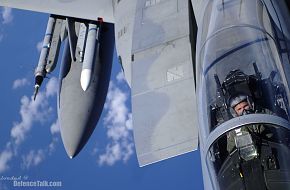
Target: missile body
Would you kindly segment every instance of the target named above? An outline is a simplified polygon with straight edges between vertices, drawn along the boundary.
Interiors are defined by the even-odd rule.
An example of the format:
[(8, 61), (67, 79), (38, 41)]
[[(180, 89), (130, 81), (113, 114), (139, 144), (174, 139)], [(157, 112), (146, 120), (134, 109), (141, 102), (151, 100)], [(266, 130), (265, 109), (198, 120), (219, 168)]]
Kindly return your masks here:
[(59, 52), (61, 44), (61, 37), (62, 33), (65, 33), (65, 31), (62, 31), (63, 23), (64, 22), (63, 19), (59, 18), (57, 18), (54, 25), (53, 31), (49, 45), (49, 52), (46, 58), (46, 73), (51, 73), (55, 68), (57, 64)]
[(56, 19), (51, 16), (50, 15), (48, 22), (46, 31), (45, 36), (43, 41), (43, 45), (42, 47), (40, 56), (38, 64), (35, 70), (35, 74), (34, 99), (35, 99), (38, 92), (39, 88), (41, 85), (45, 76), (46, 76), (46, 71), (47, 57), (49, 52), (50, 44), (52, 37), (52, 35)]
[(78, 37), (77, 45), (76, 49), (77, 48), (76, 56), (81, 64), (82, 62), (83, 64), (84, 55), (85, 45), (87, 33), (87, 28), (86, 24), (82, 23), (80, 25)]
[(88, 88), (90, 84), (92, 76), (91, 77), (94, 65), (94, 59), (99, 59), (99, 40), (97, 39), (98, 37), (99, 29), (97, 25), (95, 24), (89, 24), (89, 26), (86, 43), (85, 50), (84, 58), (81, 75), (80, 81), (83, 91), (86, 91)]

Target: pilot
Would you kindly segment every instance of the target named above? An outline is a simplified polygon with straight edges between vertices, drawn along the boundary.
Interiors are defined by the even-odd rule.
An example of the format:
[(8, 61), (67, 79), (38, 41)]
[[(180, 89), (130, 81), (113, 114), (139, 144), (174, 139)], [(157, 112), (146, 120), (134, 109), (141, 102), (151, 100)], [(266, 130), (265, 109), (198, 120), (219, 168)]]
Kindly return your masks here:
[[(227, 91), (229, 98), (227, 102), (230, 109), (230, 113), (231, 113), (233, 117), (238, 117), (244, 115), (258, 113), (264, 113), (271, 114), (269, 110), (265, 109), (257, 109), (248, 89), (244, 87), (244, 90), (240, 84), (245, 84), (249, 76), (244, 73), (240, 70), (233, 70), (227, 75), (223, 85)], [(243, 133), (255, 134), (259, 136), (265, 129), (264, 125), (258, 124), (252, 124), (237, 128), (227, 133), (227, 150), (230, 154), (236, 146), (235, 138)], [(237, 90), (235, 91), (231, 89)]]
[[(231, 111), (234, 117), (238, 117), (240, 116), (258, 112), (259, 111), (255, 110), (254, 103), (251, 97), (244, 94), (239, 94), (230, 99), (229, 104), (232, 110)], [(248, 132), (251, 134), (261, 135), (264, 131), (265, 134), (265, 129), (264, 125), (260, 124), (256, 124), (252, 125), (248, 125), (231, 131), (227, 133), (227, 151), (230, 153), (234, 150), (235, 146), (235, 135), (236, 137), (238, 133), (241, 133), (241, 131)], [(267, 109), (263, 109), (262, 111), (261, 109), (261, 113), (272, 114), (274, 113)], [(271, 133), (267, 133), (264, 135), (268, 138), (270, 138), (274, 135)]]
[[(241, 116), (244, 115), (251, 113), (254, 113), (253, 104), (250, 97), (243, 94), (238, 94), (229, 99), (229, 103), (232, 115), (235, 117)], [(227, 149), (228, 153), (231, 153), (234, 149), (236, 145), (235, 144), (235, 137), (237, 134), (238, 133), (242, 131), (249, 131), (248, 127), (243, 127), (235, 130), (233, 130), (227, 133)]]
[(254, 112), (253, 107), (253, 103), (249, 103), (252, 102), (250, 97), (243, 94), (242, 94), (232, 97), (229, 102), (230, 106), (234, 111), (233, 115), (235, 116), (239, 116)]

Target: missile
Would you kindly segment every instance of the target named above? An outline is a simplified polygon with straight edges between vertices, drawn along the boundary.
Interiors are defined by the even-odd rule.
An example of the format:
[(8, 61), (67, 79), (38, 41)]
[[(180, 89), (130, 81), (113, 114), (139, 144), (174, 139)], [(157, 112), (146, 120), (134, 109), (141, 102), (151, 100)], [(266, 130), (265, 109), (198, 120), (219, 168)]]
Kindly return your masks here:
[(80, 27), (79, 32), (77, 44), (77, 51), (76, 55), (80, 63), (83, 63), (84, 56), (85, 44), (87, 33), (87, 28), (86, 24), (82, 23), (80, 23)]
[(54, 27), (56, 19), (51, 16), (50, 15), (48, 22), (46, 31), (41, 52), (38, 64), (35, 70), (35, 77), (34, 96), (34, 101), (36, 97), (39, 89), (46, 75), (46, 71), (47, 57), (49, 52), (50, 44), (52, 37)]
[(34, 93), (33, 98), (35, 100), (39, 90), (39, 88), (41, 85), (43, 81), (43, 77), (39, 75), (40, 76), (36, 76), (35, 79)]
[(58, 58), (59, 53), (61, 44), (61, 36), (65, 31), (63, 30), (63, 26), (65, 26), (65, 24), (63, 24), (64, 20), (60, 18), (56, 18), (56, 19), (51, 37), (49, 48), (49, 52), (46, 58), (46, 69), (45, 67), (46, 73), (51, 73), (55, 68), (57, 64)]
[[(80, 81), (83, 91), (85, 91), (87, 90), (89, 86), (91, 81), (91, 77), (92, 73), (95, 54), (95, 48), (98, 48), (97, 41), (98, 36), (99, 34), (99, 30), (100, 28), (95, 24), (89, 24), (88, 32), (87, 37), (84, 57), (83, 64), (82, 68)], [(100, 57), (99, 56), (97, 53), (96, 58)]]

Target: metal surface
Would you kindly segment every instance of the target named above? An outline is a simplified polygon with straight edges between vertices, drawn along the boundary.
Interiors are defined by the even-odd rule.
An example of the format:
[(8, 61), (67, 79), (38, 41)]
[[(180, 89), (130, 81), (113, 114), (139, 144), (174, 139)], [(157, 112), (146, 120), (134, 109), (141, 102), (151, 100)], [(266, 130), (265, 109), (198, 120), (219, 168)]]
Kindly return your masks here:
[(90, 84), (93, 72), (94, 62), (94, 60), (99, 60), (99, 34), (100, 30), (97, 26), (96, 24), (89, 24), (87, 38), (86, 37), (86, 42), (84, 58), (83, 63), (80, 80), (81, 86), (84, 91), (86, 91), (88, 88)]
[(234, 118), (222, 124), (212, 131), (209, 136), (206, 140), (206, 145), (204, 149), (205, 152), (207, 152), (214, 141), (227, 132), (234, 129), (244, 125), (255, 124), (271, 124), (283, 127), (290, 130), (290, 123), (286, 120), (280, 117), (273, 115), (264, 114), (260, 114), (256, 113), (258, 114), (251, 114)]
[(45, 69), (47, 73), (51, 73), (55, 68), (57, 64), (58, 58), (61, 42), (61, 37), (62, 33), (61, 29), (64, 21), (61, 19), (56, 19), (56, 24), (55, 22), (54, 30), (51, 41), (50, 46), (50, 50), (47, 58), (47, 62), (46, 67)]
[(102, 17), (106, 23), (107, 22), (114, 23), (112, 0), (86, 0), (85, 2), (81, 0), (24, 0), (26, 1), (20, 0), (0, 0), (0, 6), (4, 6), (21, 9), (34, 11), (41, 12), (70, 17), (80, 18), (84, 19), (93, 20), (97, 20), (98, 17)]
[(60, 121), (61, 136), (68, 156), (72, 158), (77, 155), (84, 146), (95, 128), (103, 108), (108, 88), (111, 70), (114, 42), (114, 28), (112, 24), (104, 23), (106, 31), (101, 34), (100, 48), (99, 52), (101, 56), (101, 59), (96, 59), (98, 53), (97, 48), (94, 53), (94, 68), (92, 72), (92, 79), (89, 88), (85, 91), (83, 91), (79, 82), (82, 69), (82, 64), (78, 62), (79, 58), (75, 61), (71, 61), (69, 54), (69, 48), (66, 44), (66, 50), (64, 54), (60, 76), (60, 88), (58, 97), (58, 113)]
[(144, 0), (138, 2), (135, 23), (133, 41), (133, 50), (134, 60), (132, 63), (132, 108), (135, 144), (139, 163), (142, 166), (195, 150), (198, 145), (198, 136), (197, 125), (194, 75), (192, 65), (191, 45), (189, 42), (190, 35), (189, 26), (189, 5), (187, 1), (181, 1), (173, 0), (156, 2), (151, 4)]
[(115, 0), (114, 6), (115, 26), (115, 31), (116, 47), (117, 53), (119, 56), (119, 61), (123, 69), (125, 78), (129, 86), (131, 87), (132, 69), (132, 48), (133, 34), (134, 24), (136, 12), (136, 6), (138, 1), (134, 0), (125, 0), (119, 1)]

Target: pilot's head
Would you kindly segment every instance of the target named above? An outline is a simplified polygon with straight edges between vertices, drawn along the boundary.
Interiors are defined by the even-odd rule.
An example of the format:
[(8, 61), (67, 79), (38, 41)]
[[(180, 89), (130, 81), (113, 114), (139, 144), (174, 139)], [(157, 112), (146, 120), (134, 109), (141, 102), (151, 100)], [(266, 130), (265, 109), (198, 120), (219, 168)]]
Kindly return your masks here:
[(240, 95), (235, 96), (230, 99), (230, 106), (234, 111), (236, 116), (239, 116), (247, 114), (252, 111), (252, 105), (251, 105), (249, 97), (245, 95), (240, 94)]

